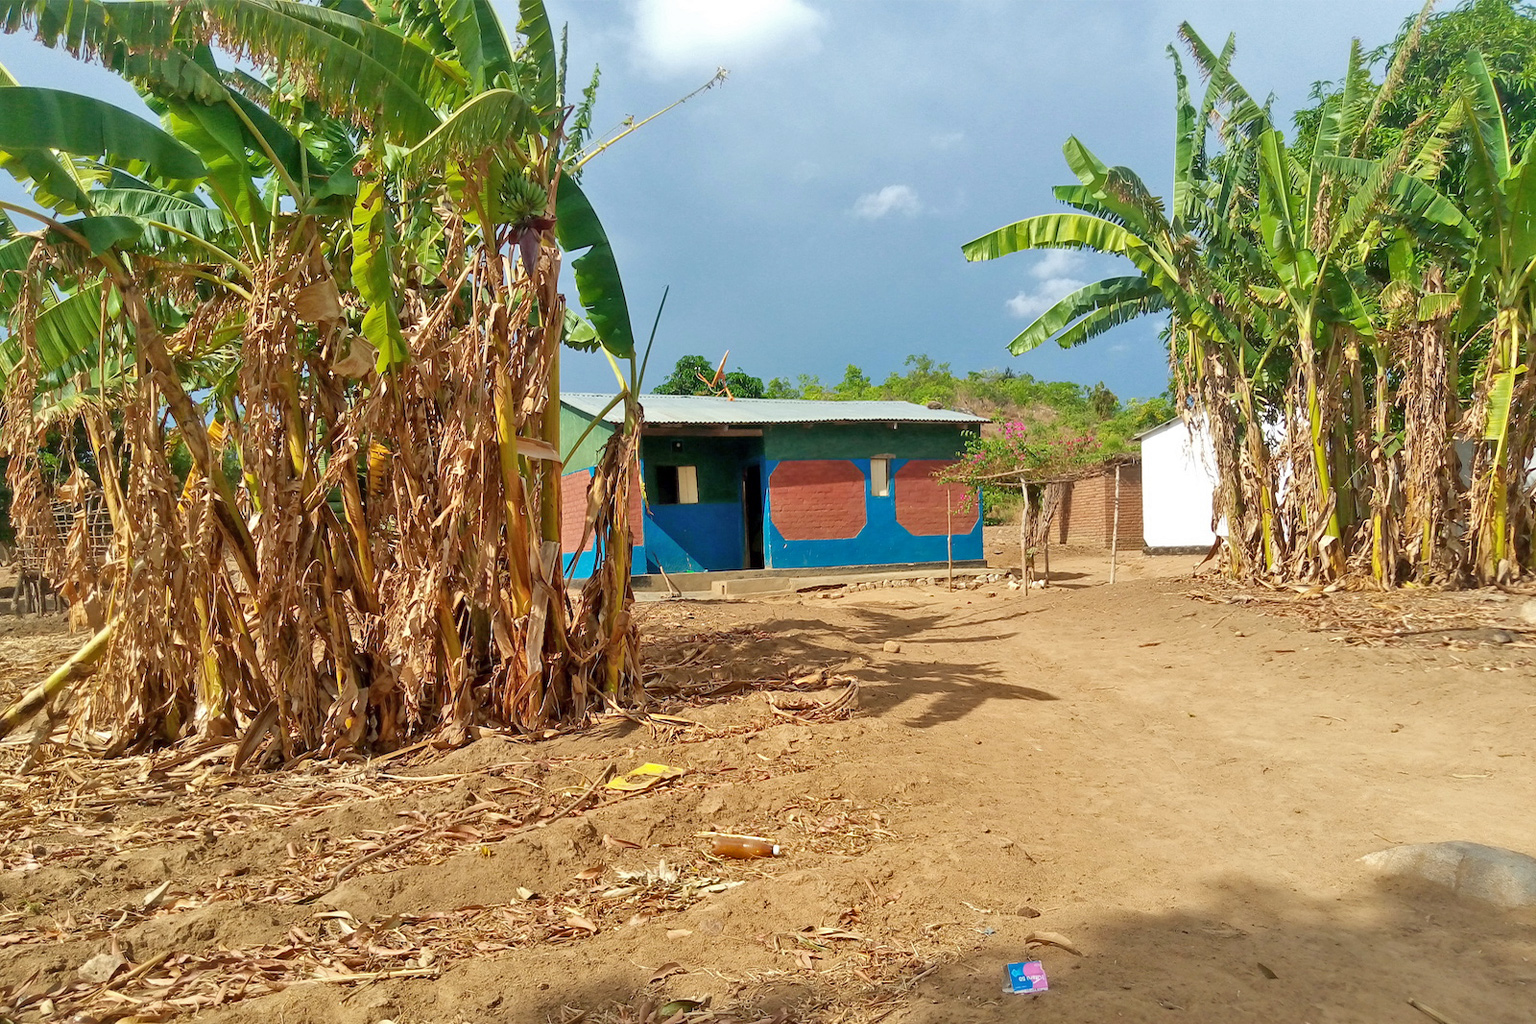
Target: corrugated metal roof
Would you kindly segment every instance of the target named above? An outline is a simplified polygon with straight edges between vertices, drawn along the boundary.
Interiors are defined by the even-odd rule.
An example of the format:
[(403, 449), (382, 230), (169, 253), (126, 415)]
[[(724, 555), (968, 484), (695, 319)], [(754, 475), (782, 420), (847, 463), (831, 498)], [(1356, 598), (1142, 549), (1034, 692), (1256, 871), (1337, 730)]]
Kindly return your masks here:
[(1146, 429), (1132, 436), (1131, 440), (1136, 441), (1140, 441), (1150, 436), (1158, 433), (1174, 425), (1182, 423), (1178, 416)]
[[(647, 425), (740, 425), (799, 424), (821, 422), (896, 422), (969, 424), (986, 422), (985, 418), (946, 409), (931, 409), (913, 403), (898, 401), (841, 401), (785, 399), (726, 399), (722, 397), (644, 394), (640, 396)], [(560, 396), (563, 403), (588, 416), (597, 416), (612, 399), (613, 395), (565, 392)], [(622, 408), (616, 406), (603, 418), (612, 423), (622, 422)]]

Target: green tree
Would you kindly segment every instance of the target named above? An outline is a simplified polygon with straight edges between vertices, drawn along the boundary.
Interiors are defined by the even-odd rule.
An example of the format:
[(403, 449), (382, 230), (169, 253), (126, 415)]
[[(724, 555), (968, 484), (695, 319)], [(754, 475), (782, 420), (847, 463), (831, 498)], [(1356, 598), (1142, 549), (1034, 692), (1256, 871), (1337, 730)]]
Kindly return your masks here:
[(713, 379), (716, 367), (703, 356), (695, 355), (685, 355), (680, 358), (667, 378), (653, 389), (654, 393), (665, 395), (684, 395), (707, 394), (709, 390), (709, 382)]
[[(678, 360), (669, 376), (660, 384), (653, 389), (654, 393), (665, 395), (708, 395), (718, 393), (719, 388), (710, 388), (718, 368), (704, 357), (697, 355), (685, 355)], [(735, 398), (762, 398), (766, 396), (766, 387), (761, 379), (739, 371), (728, 371), (723, 378), (723, 382)]]
[(843, 400), (857, 400), (869, 398), (874, 390), (872, 383), (866, 374), (857, 365), (849, 364), (846, 369), (843, 379), (833, 388), (833, 393), (836, 398)]
[(1095, 414), (1102, 419), (1112, 418), (1120, 409), (1120, 402), (1117, 396), (1101, 381), (1092, 388), (1089, 394), (1089, 403)]
[[(1391, 69), (1402, 55), (1408, 57), (1388, 92), (1362, 148), (1362, 156), (1381, 157), (1393, 151), (1414, 122), (1425, 114), (1435, 118), (1455, 109), (1457, 97), (1472, 84), (1467, 74), (1466, 55), (1475, 51), (1483, 54), (1490, 79), (1504, 98), (1511, 144), (1518, 149), (1536, 130), (1536, 7), (1521, 0), (1469, 0), (1437, 13), (1409, 18), (1392, 42), (1368, 53), (1370, 64)], [(1295, 114), (1296, 148), (1309, 152), (1326, 104), (1343, 96), (1346, 86), (1344, 82), (1322, 82), (1313, 85), (1313, 104)], [(1451, 138), (1444, 170), (1435, 184), (1449, 194), (1462, 194), (1468, 153), (1465, 135)]]
[(740, 371), (729, 371), (725, 376), (725, 382), (732, 395), (737, 398), (766, 398), (766, 389), (763, 381), (759, 378)]

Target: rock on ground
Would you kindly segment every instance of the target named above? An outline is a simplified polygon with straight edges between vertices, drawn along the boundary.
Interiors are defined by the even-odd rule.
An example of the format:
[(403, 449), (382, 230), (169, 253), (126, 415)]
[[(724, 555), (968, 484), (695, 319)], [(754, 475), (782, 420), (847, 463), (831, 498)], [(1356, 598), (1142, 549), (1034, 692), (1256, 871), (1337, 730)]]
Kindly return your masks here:
[(1366, 864), (1388, 875), (1417, 877), (1447, 887), (1460, 894), (1506, 907), (1536, 906), (1536, 858), (1504, 849), (1463, 841), (1446, 842), (1400, 846), (1367, 855), (1361, 859)]

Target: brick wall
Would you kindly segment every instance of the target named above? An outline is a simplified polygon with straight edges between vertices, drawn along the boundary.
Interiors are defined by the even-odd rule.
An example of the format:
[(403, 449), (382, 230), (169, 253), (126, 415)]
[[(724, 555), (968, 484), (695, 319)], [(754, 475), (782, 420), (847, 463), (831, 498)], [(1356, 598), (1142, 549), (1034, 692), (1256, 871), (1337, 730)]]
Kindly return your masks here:
[[(1069, 485), (1052, 530), (1052, 540), (1057, 543), (1107, 549), (1114, 529), (1115, 474), (1112, 467), (1105, 473), (1076, 480)], [(1120, 497), (1118, 547), (1123, 550), (1140, 549), (1143, 545), (1141, 466), (1138, 462), (1120, 466)]]
[(894, 489), (897, 522), (914, 536), (942, 536), (951, 531), (956, 534), (968, 534), (974, 527), (980, 512), (974, 489), (963, 485), (942, 482), (934, 478), (934, 474), (952, 465), (954, 460), (910, 460), (895, 472)]
[[(562, 496), (561, 501), (562, 526), (561, 531), (562, 551), (567, 554), (574, 554), (581, 539), (581, 534), (585, 521), (588, 488), (592, 475), (590, 470), (585, 469), (566, 474), (561, 477)], [(593, 546), (590, 536), (584, 550), (588, 550)]]
[(781, 461), (770, 473), (768, 487), (772, 523), (787, 541), (845, 539), (856, 537), (867, 522), (865, 475), (855, 464), (846, 460)]
[[(561, 550), (568, 555), (576, 553), (576, 545), (580, 543), (587, 512), (588, 490), (592, 477), (591, 469), (584, 469), (561, 476)], [(643, 496), (638, 465), (631, 470), (629, 524), (632, 544), (637, 545), (644, 543)], [(595, 539), (590, 535), (582, 552), (593, 550)]]

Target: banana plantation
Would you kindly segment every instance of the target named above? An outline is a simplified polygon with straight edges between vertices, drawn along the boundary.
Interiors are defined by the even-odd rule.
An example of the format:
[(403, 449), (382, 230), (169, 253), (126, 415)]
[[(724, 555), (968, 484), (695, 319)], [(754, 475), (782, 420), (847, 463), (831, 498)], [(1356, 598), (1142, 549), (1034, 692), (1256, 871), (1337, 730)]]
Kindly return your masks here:
[(1511, 138), (1514, 115), (1481, 54), (1471, 50), (1439, 96), (1397, 130), (1381, 130), (1429, 16), (1428, 6), (1400, 40), (1382, 83), (1374, 82), (1357, 41), (1338, 87), (1320, 103), (1312, 130), (1288, 142), (1268, 106), (1243, 87), (1230, 70), (1234, 43), (1214, 51), (1186, 23), (1179, 34), (1205, 88), (1196, 103), (1178, 50), (1170, 46), (1177, 95), (1172, 198), (1160, 199), (1132, 169), (1107, 166), (1074, 137), (1063, 151), (1079, 183), (1054, 190), (1072, 212), (1035, 215), (966, 244), (965, 257), (981, 261), (1031, 249), (1083, 249), (1124, 257), (1135, 272), (1085, 285), (1042, 313), (1011, 344), (1016, 355), (1054, 338), (1063, 347), (1078, 345), (1135, 316), (1165, 313), (1172, 386), (1182, 417), (1212, 439), (1220, 481), (1213, 521), (1225, 521), (1225, 568), (1240, 578), (1279, 583), (1361, 582), (1370, 585), (1505, 583), (1536, 570), (1532, 468), (1536, 447), (1536, 385), (1530, 372), (1536, 255), (1536, 155)]
[[(134, 88), (160, 124), (82, 94), (23, 85), (0, 71), (0, 159), (38, 205), (3, 204), (0, 294), (5, 319), (3, 440), (18, 536), (45, 551), (50, 575), (100, 603), (105, 628), (49, 684), (98, 668), (73, 701), (75, 716), (125, 751), (189, 736), (277, 736), (282, 755), (396, 748), (424, 734), (459, 742), (479, 723), (529, 730), (634, 699), (639, 683), (636, 632), (629, 620), (628, 503), (636, 417), (614, 435), (590, 489), (584, 529), (596, 538), (599, 568), (577, 594), (568, 591), (560, 555), (558, 397), (561, 348), (603, 349), (617, 361), (634, 358), (629, 315), (607, 236), (578, 184), (589, 147), (592, 89), (569, 103), (564, 56), (539, 0), (522, 0), (517, 25), (503, 24), (488, 0), (380, 5), (252, 0), (137, 2), (30, 0), (0, 4), (0, 25), (108, 69)], [(87, 538), (55, 528), (53, 486), (69, 477), (95, 488), (111, 519), (111, 557), (94, 558)], [(586, 316), (567, 308), (557, 280), (568, 257)], [(51, 446), (64, 465), (43, 465)]]

